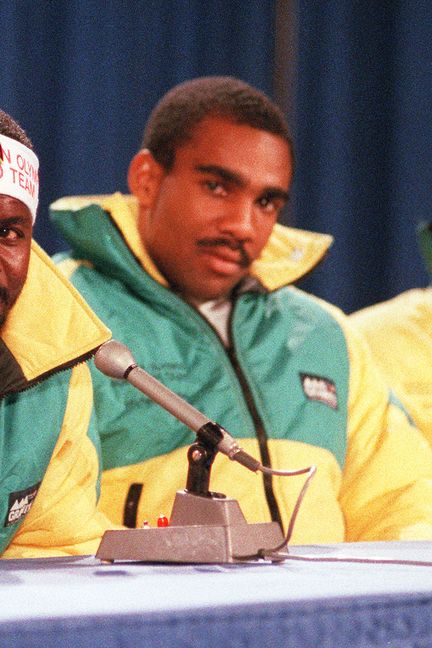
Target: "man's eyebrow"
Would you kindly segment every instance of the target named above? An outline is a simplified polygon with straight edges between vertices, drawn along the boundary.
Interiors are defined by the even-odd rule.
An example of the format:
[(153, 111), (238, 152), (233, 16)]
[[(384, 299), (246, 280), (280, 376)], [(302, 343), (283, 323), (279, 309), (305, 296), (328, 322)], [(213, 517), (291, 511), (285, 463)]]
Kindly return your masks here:
[(244, 178), (239, 174), (224, 167), (216, 165), (199, 165), (201, 164), (195, 166), (195, 170), (196, 170), (202, 173), (208, 173), (217, 176), (226, 181), (231, 182), (237, 186), (242, 187), (246, 185)]
[(0, 227), (5, 227), (13, 225), (20, 225), (24, 226), (31, 223), (31, 219), (29, 217), (25, 216), (2, 217), (0, 208)]
[(279, 199), (285, 202), (288, 202), (290, 195), (289, 197), (289, 192), (286, 191), (276, 187), (268, 187), (270, 188), (264, 190), (261, 197), (265, 197), (269, 199)]

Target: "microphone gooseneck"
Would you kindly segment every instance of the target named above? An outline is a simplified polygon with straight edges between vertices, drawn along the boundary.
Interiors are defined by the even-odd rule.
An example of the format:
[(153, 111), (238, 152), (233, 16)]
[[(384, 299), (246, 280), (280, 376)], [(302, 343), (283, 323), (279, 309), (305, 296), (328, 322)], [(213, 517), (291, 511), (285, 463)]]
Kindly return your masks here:
[(231, 459), (236, 461), (254, 472), (261, 469), (261, 464), (241, 449), (235, 440), (223, 427), (212, 421), (189, 403), (169, 389), (154, 377), (138, 366), (130, 350), (123, 344), (115, 340), (111, 340), (101, 345), (95, 355), (95, 366), (103, 373), (112, 378), (126, 380), (151, 399), (196, 433), (204, 430), (205, 435), (211, 426), (215, 433), (219, 435), (219, 440), (216, 444), (217, 449)]
[(188, 427), (202, 438), (207, 437), (217, 450), (254, 472), (260, 471), (268, 475), (292, 476), (315, 472), (315, 466), (294, 470), (277, 470), (264, 466), (240, 447), (235, 439), (221, 426), (217, 423), (212, 421), (202, 413), (136, 364), (136, 361), (128, 347), (116, 340), (110, 340), (99, 347), (94, 357), (95, 365), (101, 372), (112, 378), (126, 380)]

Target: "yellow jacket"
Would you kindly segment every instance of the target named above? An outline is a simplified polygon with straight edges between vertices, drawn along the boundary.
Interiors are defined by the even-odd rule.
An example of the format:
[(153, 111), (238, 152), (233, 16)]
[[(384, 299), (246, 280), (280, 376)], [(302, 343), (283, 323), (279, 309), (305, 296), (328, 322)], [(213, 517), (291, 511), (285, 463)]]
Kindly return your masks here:
[(99, 446), (94, 426), (91, 375), (86, 361), (99, 345), (110, 338), (110, 332), (96, 317), (81, 297), (37, 245), (33, 243), (27, 280), (1, 331), (0, 350), (0, 440), (1, 467), (0, 472), (0, 549), (4, 558), (51, 556), (95, 553), (104, 530), (113, 526), (96, 508), (99, 488)]

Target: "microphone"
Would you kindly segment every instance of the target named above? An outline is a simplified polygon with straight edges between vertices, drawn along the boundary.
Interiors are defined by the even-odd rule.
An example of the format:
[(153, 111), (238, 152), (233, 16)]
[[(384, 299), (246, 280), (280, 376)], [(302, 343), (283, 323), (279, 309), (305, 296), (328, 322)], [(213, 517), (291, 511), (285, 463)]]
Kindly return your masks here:
[(220, 425), (212, 421), (198, 410), (164, 385), (138, 365), (128, 347), (115, 340), (110, 340), (100, 346), (95, 355), (94, 360), (97, 369), (109, 377), (127, 381), (159, 405), (192, 430), (205, 438), (221, 452), (230, 458), (252, 471), (265, 470), (261, 463), (241, 449), (234, 438)]

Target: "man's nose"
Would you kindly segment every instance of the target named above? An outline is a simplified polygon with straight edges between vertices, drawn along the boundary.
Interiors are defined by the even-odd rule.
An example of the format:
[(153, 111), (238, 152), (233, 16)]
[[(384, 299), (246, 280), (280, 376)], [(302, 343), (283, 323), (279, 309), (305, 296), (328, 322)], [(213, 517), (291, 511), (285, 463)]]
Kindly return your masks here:
[(255, 211), (255, 207), (252, 201), (245, 199), (234, 201), (226, 210), (220, 224), (222, 232), (227, 233), (240, 240), (250, 240), (254, 237), (256, 226)]

